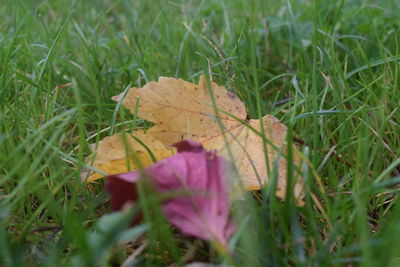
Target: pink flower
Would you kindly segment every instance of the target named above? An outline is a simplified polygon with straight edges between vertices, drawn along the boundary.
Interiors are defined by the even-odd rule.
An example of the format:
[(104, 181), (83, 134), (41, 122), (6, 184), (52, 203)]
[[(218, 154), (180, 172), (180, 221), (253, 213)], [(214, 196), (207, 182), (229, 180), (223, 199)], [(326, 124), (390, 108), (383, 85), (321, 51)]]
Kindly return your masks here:
[(188, 139), (174, 144), (178, 151), (176, 155), (160, 161), (145, 169), (145, 178), (139, 171), (135, 171), (122, 174), (109, 176), (106, 183), (105, 188), (111, 195), (111, 205), (113, 209), (118, 210), (122, 208), (124, 204), (130, 201), (136, 202), (137, 198), (135, 183), (141, 179), (151, 179), (157, 192), (164, 193), (174, 191), (183, 193), (172, 196), (162, 203), (162, 208), (167, 220), (185, 234), (216, 242), (225, 247), (228, 240), (234, 231), (234, 227), (229, 219), (230, 203), (227, 190), (228, 165), (224, 158), (218, 156), (213, 152), (205, 151), (200, 143)]

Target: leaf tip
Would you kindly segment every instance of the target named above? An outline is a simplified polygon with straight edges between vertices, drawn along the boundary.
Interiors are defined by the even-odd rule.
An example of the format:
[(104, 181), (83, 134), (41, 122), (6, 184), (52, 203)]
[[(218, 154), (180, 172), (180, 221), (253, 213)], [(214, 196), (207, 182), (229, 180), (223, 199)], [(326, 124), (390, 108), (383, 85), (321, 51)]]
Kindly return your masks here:
[(176, 147), (178, 152), (182, 152), (186, 151), (191, 152), (199, 152), (204, 151), (202, 144), (193, 140), (182, 140), (182, 141), (175, 143), (171, 146)]
[(110, 98), (114, 101), (117, 102), (119, 102), (123, 96), (123, 93), (116, 95)]

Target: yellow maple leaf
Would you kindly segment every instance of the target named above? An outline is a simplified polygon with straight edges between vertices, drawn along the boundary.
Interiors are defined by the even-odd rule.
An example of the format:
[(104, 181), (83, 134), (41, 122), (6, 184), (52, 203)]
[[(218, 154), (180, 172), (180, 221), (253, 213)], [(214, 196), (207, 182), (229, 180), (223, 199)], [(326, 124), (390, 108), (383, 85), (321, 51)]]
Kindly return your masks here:
[[(169, 145), (184, 139), (191, 138), (196, 140), (220, 135), (221, 131), (215, 120), (214, 111), (204, 76), (202, 76), (199, 85), (187, 82), (183, 80), (165, 77), (160, 77), (158, 82), (149, 82), (142, 88), (131, 88), (122, 102), (125, 107), (134, 112), (137, 98), (139, 96), (139, 103), (138, 116), (156, 124), (146, 132), (146, 133)], [(239, 118), (245, 119), (246, 113), (244, 104), (232, 93), (228, 91), (223, 87), (213, 83), (213, 92), (219, 109), (223, 110)], [(238, 126), (238, 121), (228, 115), (220, 113), (219, 116), (224, 125), (225, 129), (231, 129)], [(113, 97), (114, 101), (119, 101), (121, 95)]]
[[(198, 85), (179, 79), (160, 77), (158, 82), (149, 82), (142, 88), (131, 88), (121, 103), (133, 113), (139, 97), (138, 116), (156, 124), (147, 131), (146, 135), (161, 141), (166, 146), (187, 138), (199, 141), (207, 149), (215, 149), (221, 154), (234, 162), (238, 170), (244, 188), (248, 190), (259, 190), (268, 180), (268, 168), (272, 171), (275, 160), (279, 162), (277, 187), (277, 197), (285, 198), (287, 179), (287, 162), (285, 158), (286, 148), (285, 140), (287, 128), (273, 116), (267, 115), (262, 118), (264, 128), (261, 132), (259, 120), (246, 121), (246, 112), (244, 104), (232, 93), (228, 91), (223, 87), (211, 82), (212, 93), (218, 110), (225, 111), (216, 113), (211, 96), (204, 76), (202, 76)], [(302, 178), (296, 174), (297, 179), (294, 188), (294, 195), (298, 204), (302, 204), (303, 192)], [(297, 150), (294, 152), (294, 165), (299, 166), (300, 162)], [(263, 131), (267, 140), (266, 149), (267, 153), (264, 153), (264, 143), (260, 135)], [(114, 101), (121, 101), (121, 95), (113, 97)]]
[[(144, 134), (142, 131), (135, 131), (135, 134), (124, 134), (119, 133), (112, 136), (106, 137), (101, 141), (99, 143), (96, 150), (92, 155), (88, 157), (87, 162), (93, 167), (109, 175), (122, 173), (138, 169), (140, 167), (147, 167), (154, 163), (154, 160), (160, 160), (172, 155), (172, 151), (168, 149), (163, 143), (149, 135)], [(86, 182), (90, 182), (105, 176), (101, 173), (92, 171), (86, 181)]]

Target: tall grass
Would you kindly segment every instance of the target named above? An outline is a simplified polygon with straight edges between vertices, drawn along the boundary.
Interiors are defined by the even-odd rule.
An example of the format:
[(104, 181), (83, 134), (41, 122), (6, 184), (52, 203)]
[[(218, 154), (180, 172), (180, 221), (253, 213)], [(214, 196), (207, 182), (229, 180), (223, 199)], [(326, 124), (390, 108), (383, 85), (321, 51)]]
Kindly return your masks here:
[[(399, 20), (400, 6), (396, 0), (310, 1), (246, 1), (242, 0), (178, 1), (133, 1), (129, 0), (71, 1), (25, 1), (3, 0), (0, 6), (0, 178), (0, 265), (8, 266), (55, 265), (117, 265), (121, 263), (147, 265), (184, 264), (189, 261), (223, 262), (240, 266), (329, 266), (333, 265), (398, 266), (400, 257), (396, 242), (400, 237), (400, 207), (397, 203), (400, 166)], [(234, 210), (238, 217), (238, 231), (231, 241), (234, 253), (227, 258), (220, 255), (204, 242), (182, 237), (160, 218), (151, 218), (145, 225), (127, 230), (132, 214), (104, 215), (110, 212), (101, 183), (88, 186), (80, 182), (80, 171), (84, 164), (84, 157), (90, 153), (89, 145), (114, 132), (142, 123), (122, 109), (117, 110), (110, 98), (131, 86), (140, 86), (161, 76), (171, 76), (193, 81), (209, 66), (216, 82), (235, 92), (245, 102), (250, 118), (257, 118), (268, 113), (277, 117), (288, 126), (290, 134), (306, 160), (302, 169), (305, 180), (306, 206), (300, 207), (276, 200), (273, 191), (267, 188), (247, 202), (235, 204)], [(126, 261), (129, 255), (141, 249), (143, 231), (150, 243), (142, 252)]]

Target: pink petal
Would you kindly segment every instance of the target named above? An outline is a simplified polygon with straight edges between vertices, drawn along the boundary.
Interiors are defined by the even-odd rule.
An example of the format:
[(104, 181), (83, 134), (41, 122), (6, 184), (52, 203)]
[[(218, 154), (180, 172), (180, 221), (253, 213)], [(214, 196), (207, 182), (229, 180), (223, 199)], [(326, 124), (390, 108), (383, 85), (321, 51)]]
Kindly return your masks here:
[[(226, 161), (214, 153), (205, 151), (199, 143), (189, 140), (184, 140), (174, 145), (178, 150), (178, 154), (150, 166), (145, 171), (149, 178), (153, 180), (157, 191), (161, 192), (178, 191), (182, 194), (172, 197), (162, 204), (164, 213), (169, 222), (179, 229), (185, 234), (195, 236), (202, 239), (215, 241), (222, 245), (226, 246), (227, 241), (234, 231), (234, 226), (229, 220), (230, 203), (227, 192), (227, 183), (226, 178), (228, 169)], [(111, 204), (114, 209), (120, 209), (126, 201), (136, 201), (137, 197), (134, 183), (141, 179), (138, 171), (128, 173), (110, 176), (107, 180), (106, 189), (111, 195)]]
[(108, 176), (107, 182), (105, 186), (106, 191), (111, 195), (110, 203), (113, 210), (121, 210), (126, 203), (132, 203), (136, 202), (138, 198), (136, 190), (136, 186), (134, 182), (138, 181), (140, 177), (140, 172), (128, 172), (130, 173), (125, 173), (117, 175)]

